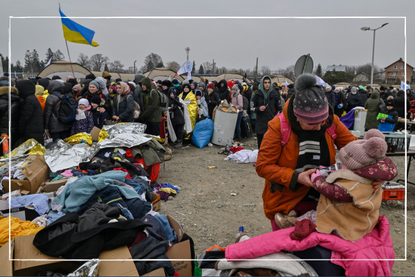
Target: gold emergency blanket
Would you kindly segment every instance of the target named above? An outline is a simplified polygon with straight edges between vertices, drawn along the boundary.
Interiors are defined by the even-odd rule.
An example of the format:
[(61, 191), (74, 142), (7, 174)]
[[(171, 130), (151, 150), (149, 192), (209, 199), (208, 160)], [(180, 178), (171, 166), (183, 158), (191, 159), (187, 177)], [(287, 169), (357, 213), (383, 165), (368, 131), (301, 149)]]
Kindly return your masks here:
[[(198, 107), (196, 98), (192, 90), (187, 95), (184, 101), (187, 105), (187, 107), (191, 121), (192, 127), (192, 132), (194, 128), (196, 122), (197, 114)], [(191, 139), (191, 134), (186, 134), (188, 135), (185, 135), (184, 139), (189, 140)], [(182, 93), (178, 96), (181, 98), (182, 97)]]
[(9, 155), (13, 158), (24, 157), (22, 156), (29, 155), (34, 155), (38, 154), (43, 156), (46, 150), (44, 146), (39, 143), (34, 139), (29, 139), (23, 143), (18, 147), (8, 154), (0, 157), (0, 166), (5, 164), (8, 163), (9, 159)]
[(90, 134), (84, 133), (77, 133), (65, 139), (64, 141), (68, 143), (72, 143), (72, 144), (84, 142), (88, 144), (90, 146), (92, 146), (92, 137)]

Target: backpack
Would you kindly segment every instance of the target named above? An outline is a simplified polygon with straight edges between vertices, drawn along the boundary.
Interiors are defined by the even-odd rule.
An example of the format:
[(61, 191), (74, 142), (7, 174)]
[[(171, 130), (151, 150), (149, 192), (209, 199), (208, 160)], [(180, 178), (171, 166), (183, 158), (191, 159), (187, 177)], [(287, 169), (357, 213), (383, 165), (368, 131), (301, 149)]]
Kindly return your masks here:
[[(279, 117), (281, 125), (281, 129), (280, 131), (282, 136), (281, 143), (280, 141), (281, 146), (285, 146), (289, 139), (291, 131), (291, 128), (285, 117), (283, 113), (281, 113), (276, 116), (277, 117)], [(336, 127), (334, 123), (326, 130), (332, 138), (334, 140), (336, 140), (337, 136), (336, 132)]]
[[(159, 96), (159, 104), (161, 108), (163, 111), (167, 111), (168, 109), (169, 102), (169, 98), (162, 92), (158, 91), (160, 90), (154, 89), (158, 92)], [(151, 91), (150, 93), (150, 99), (151, 97)]]
[(78, 106), (77, 102), (74, 97), (64, 96), (62, 96), (55, 94), (59, 99), (57, 103), (55, 105), (53, 109), (54, 110), (59, 104), (58, 111), (58, 121), (65, 124), (71, 124), (75, 121), (76, 115), (77, 106)]
[(243, 99), (243, 110), (248, 110), (249, 108), (249, 101), (246, 97), (242, 95)]
[[(138, 119), (140, 114), (141, 108), (140, 110), (140, 106), (134, 99), (134, 111), (133, 116), (134, 114), (134, 119)], [(131, 94), (126, 98), (128, 99), (131, 95)]]

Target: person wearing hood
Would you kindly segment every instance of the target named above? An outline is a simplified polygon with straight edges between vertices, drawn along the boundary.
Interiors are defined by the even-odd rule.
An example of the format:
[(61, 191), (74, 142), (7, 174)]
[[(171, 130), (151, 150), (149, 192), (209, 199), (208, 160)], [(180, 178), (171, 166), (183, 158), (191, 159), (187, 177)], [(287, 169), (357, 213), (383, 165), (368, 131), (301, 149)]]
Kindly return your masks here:
[(63, 140), (70, 136), (71, 125), (62, 122), (58, 120), (59, 111), (61, 99), (64, 91), (64, 84), (56, 80), (52, 80), (49, 84), (48, 89), (50, 94), (47, 98), (45, 105), (44, 116), (44, 125), (45, 129), (49, 130), (50, 134), (54, 141), (61, 139)]
[(293, 95), (295, 91), (294, 86), (293, 84), (290, 84), (287, 86), (288, 90), (287, 95), (287, 99), (288, 99)]
[(91, 107), (88, 100), (86, 99), (80, 99), (78, 103), (78, 106), (76, 114), (75, 121), (72, 126), (70, 136), (80, 133), (85, 133), (90, 134), (94, 126), (94, 123), (93, 114), (91, 111)]
[[(294, 209), (298, 216), (315, 208), (320, 194), (313, 187), (311, 176), (321, 166), (329, 166), (335, 164), (336, 148), (340, 150), (349, 143), (357, 139), (347, 128), (334, 113), (326, 98), (322, 87), (316, 85), (317, 81), (316, 76), (309, 74), (301, 74), (295, 82), (295, 92), (286, 103), (281, 117), (275, 117), (268, 124), (268, 129), (263, 139), (255, 168), (258, 176), (265, 179), (265, 185), (262, 196), (265, 215), (271, 222), (273, 230), (279, 229), (275, 221), (275, 217), (277, 213), (289, 214)], [(290, 130), (289, 136), (284, 146), (280, 143), (283, 139), (283, 133)], [(327, 130), (334, 124), (336, 139), (334, 140)], [(285, 123), (285, 128), (281, 125), (282, 115)], [(261, 82), (261, 86), (266, 85)]]
[(377, 119), (378, 114), (380, 113), (380, 109), (379, 106), (385, 104), (383, 100), (380, 98), (380, 94), (379, 91), (373, 91), (370, 98), (365, 102), (364, 108), (367, 109), (367, 115), (365, 123), (365, 129), (368, 130), (373, 129), (377, 129), (379, 125), (379, 121)]
[(49, 80), (45, 78), (43, 79), (39, 79), (37, 82), (37, 84), (43, 87), (44, 89), (43, 95), (42, 96), (46, 102), (46, 100), (48, 95), (49, 95), (48, 88), (49, 84)]
[(116, 120), (120, 120), (122, 122), (134, 122), (134, 96), (127, 83), (123, 82), (118, 82), (116, 86), (117, 94), (114, 99), (113, 106), (113, 114), (112, 118)]
[(219, 105), (220, 101), (219, 95), (215, 92), (215, 85), (212, 81), (207, 87), (207, 93), (205, 97), (205, 99), (208, 105), (208, 114), (210, 118), (214, 118), (211, 116), (213, 115), (213, 111), (215, 108), (215, 107)]
[[(141, 95), (140, 95), (142, 90), (141, 85), (141, 80), (146, 77), (143, 74), (139, 73), (138, 73), (135, 75), (134, 82), (136, 85), (136, 87), (134, 93), (139, 99), (141, 99)], [(139, 101), (140, 106), (142, 105), (141, 101), (140, 103)]]
[[(397, 94), (396, 98), (394, 98), (394, 106), (397, 112), (399, 117), (404, 118), (407, 114), (409, 110), (411, 107), (410, 101), (406, 96), (405, 98), (405, 93), (403, 90), (399, 90)], [(405, 102), (407, 102), (407, 108), (405, 111)]]
[(93, 117), (94, 124), (97, 128), (102, 129), (102, 128), (105, 123), (105, 121), (109, 119), (109, 116), (107, 112), (103, 107), (104, 103), (106, 102), (97, 95), (96, 95), (91, 98), (91, 110)]
[(165, 80), (163, 81), (162, 81), (161, 85), (162, 89), (162, 93), (164, 93), (168, 98), (169, 96), (169, 90), (171, 86), (172, 88), (172, 84), (169, 80)]
[(35, 95), (41, 105), (42, 109), (42, 116), (44, 112), (44, 109), (46, 101), (43, 96), (44, 92), (44, 90), (43, 86), (39, 85), (36, 85), (36, 90)]
[(142, 104), (140, 106), (142, 110), (140, 117), (138, 119), (139, 122), (147, 124), (147, 129), (146, 127), (145, 133), (157, 136), (160, 135), (160, 124), (162, 120), (162, 115), (160, 107), (160, 97), (158, 92), (152, 86), (151, 80), (146, 77), (141, 80), (142, 93), (141, 91), (142, 96), (140, 100)]
[(267, 132), (268, 126), (268, 122), (274, 118), (277, 114), (281, 112), (280, 100), (280, 96), (278, 92), (273, 90), (272, 79), (268, 76), (264, 76), (261, 80), (259, 85), (258, 90), (255, 94), (253, 100), (253, 108), (256, 115), (255, 130), (257, 137), (258, 149), (260, 149), (261, 143), (265, 133)]
[(206, 84), (204, 82), (200, 82), (198, 83), (198, 87), (197, 89), (201, 91), (204, 97), (206, 94), (206, 88), (205, 90)]
[(83, 79), (85, 80), (81, 81), (81, 89), (77, 96), (78, 99), (82, 98), (86, 98), (85, 97), (89, 89), (89, 85), (92, 80), (90, 79)]
[(384, 115), (382, 116), (378, 119), (379, 123), (379, 125), (378, 129), (382, 131), (386, 131), (393, 132), (393, 130), (392, 126), (394, 126), (398, 121), (398, 113), (394, 107), (394, 100), (392, 99), (388, 99), (385, 104), (386, 106), (387, 107), (380, 111), (380, 113)]
[(172, 81), (172, 85), (175, 89), (176, 90), (176, 94), (179, 95), (182, 93), (182, 88), (180, 83), (177, 79), (173, 79)]
[(243, 98), (240, 92), (240, 87), (236, 84), (232, 87), (231, 91), (232, 97), (232, 105), (234, 105), (238, 110), (238, 115), (234, 133), (235, 133), (235, 138), (238, 142), (241, 138), (241, 124), (243, 113)]
[(78, 99), (78, 95), (80, 94), (82, 88), (80, 84), (77, 84), (73, 86), (72, 89), (72, 94), (74, 95), (75, 99)]
[[(196, 98), (191, 88), (190, 84), (187, 81), (183, 82), (182, 87), (183, 91), (179, 96), (185, 103), (187, 107), (189, 114), (192, 126), (192, 132), (193, 130), (195, 125), (198, 112), (198, 106)], [(191, 139), (191, 135), (189, 134), (185, 136), (186, 141)]]
[(350, 92), (347, 98), (347, 106), (346, 111), (348, 112), (354, 108), (358, 106), (361, 106), (362, 100), (362, 99), (361, 95), (357, 92), (357, 88), (356, 87), (352, 87)]
[[(9, 94), (9, 85), (8, 78), (4, 80), (0, 79), (0, 134), (7, 134), (9, 137), (9, 148), (10, 150), (14, 148), (19, 140), (19, 132), (18, 128), (21, 111), (21, 104), (20, 100), (19, 93), (16, 87), (12, 86)], [(11, 124), (10, 128), (12, 133), (9, 133), (9, 96), (11, 99), (11, 109), (10, 107), (11, 115)], [(0, 147), (0, 153), (2, 157), (4, 155), (2, 147)]]
[(35, 83), (29, 80), (21, 80), (16, 83), (16, 87), (19, 92), (19, 95), (23, 102), (22, 104), (18, 126), (19, 135), (21, 142), (20, 144), (31, 138), (35, 139), (39, 143), (43, 145), (44, 144), (43, 131), (44, 133), (43, 124), (43, 114), (41, 105), (35, 95), (36, 90)]
[(102, 78), (104, 78), (106, 82), (106, 84), (108, 87), (111, 83), (111, 77), (112, 77), (109, 73), (108, 71), (104, 71), (102, 74)]
[(185, 123), (184, 116), (184, 112), (183, 114), (184, 109), (183, 105), (180, 101), (175, 88), (173, 86), (169, 91), (169, 107), (170, 119), (173, 126), (174, 131), (177, 137), (177, 139), (176, 143), (174, 147), (176, 148), (180, 148), (182, 147), (183, 139), (183, 128)]
[(221, 101), (223, 100), (227, 100), (228, 103), (230, 103), (230, 92), (229, 92), (227, 83), (225, 79), (223, 79), (217, 84), (219, 97)]
[(334, 107), (334, 113), (339, 117), (341, 117), (343, 113), (347, 106), (347, 101), (345, 96), (342, 90), (338, 87), (336, 87), (334, 91), (334, 104), (333, 109)]
[(208, 106), (206, 102), (205, 98), (202, 91), (196, 89), (195, 94), (198, 106), (198, 113), (197, 122), (204, 119), (208, 117)]

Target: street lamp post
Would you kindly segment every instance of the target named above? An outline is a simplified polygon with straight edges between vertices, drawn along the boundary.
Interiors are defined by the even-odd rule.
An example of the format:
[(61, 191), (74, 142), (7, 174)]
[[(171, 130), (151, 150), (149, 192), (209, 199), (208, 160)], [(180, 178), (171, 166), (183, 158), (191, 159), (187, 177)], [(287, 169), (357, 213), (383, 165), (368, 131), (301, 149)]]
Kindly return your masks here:
[(379, 27), (374, 29), (370, 29), (370, 27), (362, 27), (361, 30), (364, 31), (369, 31), (369, 30), (373, 31), (373, 43), (372, 58), (371, 75), (371, 86), (373, 89), (373, 84), (374, 66), (374, 61), (375, 43), (375, 36), (376, 30), (377, 30), (389, 24), (387, 23), (385, 23)]
[(136, 64), (137, 60), (135, 60), (134, 63), (134, 74), (136, 74)]

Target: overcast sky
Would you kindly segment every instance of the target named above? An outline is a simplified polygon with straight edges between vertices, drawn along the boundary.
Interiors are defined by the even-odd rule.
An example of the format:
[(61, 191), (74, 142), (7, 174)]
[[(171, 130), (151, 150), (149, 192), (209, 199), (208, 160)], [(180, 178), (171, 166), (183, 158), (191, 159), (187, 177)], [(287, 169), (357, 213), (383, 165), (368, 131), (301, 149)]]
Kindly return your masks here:
[[(253, 69), (258, 56), (259, 60), (259, 67), (266, 65), (274, 70), (295, 64), (296, 60), (302, 55), (310, 53), (315, 66), (319, 63), (325, 68), (329, 65), (359, 65), (372, 62), (373, 31), (361, 31), (361, 27), (366, 26), (376, 28), (387, 22), (390, 24), (376, 32), (375, 65), (385, 67), (404, 56), (404, 33), (405, 21), (401, 18), (307, 19), (284, 18), (282, 19), (72, 19), (78, 23), (95, 31), (94, 40), (101, 45), (95, 48), (87, 45), (68, 43), (72, 61), (76, 61), (80, 52), (89, 56), (99, 53), (109, 57), (111, 61), (120, 60), (127, 70), (137, 59), (137, 68), (143, 65), (145, 56), (152, 52), (160, 55), (164, 62), (175, 61), (182, 65), (186, 60), (185, 47), (190, 47), (190, 60), (195, 61), (197, 70), (201, 63), (214, 59), (218, 67)], [(152, 1), (124, 0), (115, 1), (111, 0), (89, 1), (61, 1), (61, 10), (68, 16), (260, 16), (282, 16), (286, 17), (307, 16), (324, 17), (351, 16), (406, 17), (407, 55), (407, 62), (415, 67), (415, 53), (409, 50), (414, 48), (415, 1), (407, 0), (385, 1), (381, 0), (349, 1), (324, 0), (312, 1), (248, 1), (238, 0), (234, 1), (222, 0), (217, 1), (171, 0)], [(19, 60), (24, 64), (24, 55), (26, 50), (37, 49), (41, 60), (45, 59), (46, 50), (50, 47), (54, 51), (60, 49), (68, 59), (60, 18), (54, 19), (12, 19), (12, 62)], [(50, 0), (25, 1), (21, 0), (0, 0), (0, 53), (8, 56), (8, 34), (9, 16), (59, 16), (58, 1)]]

